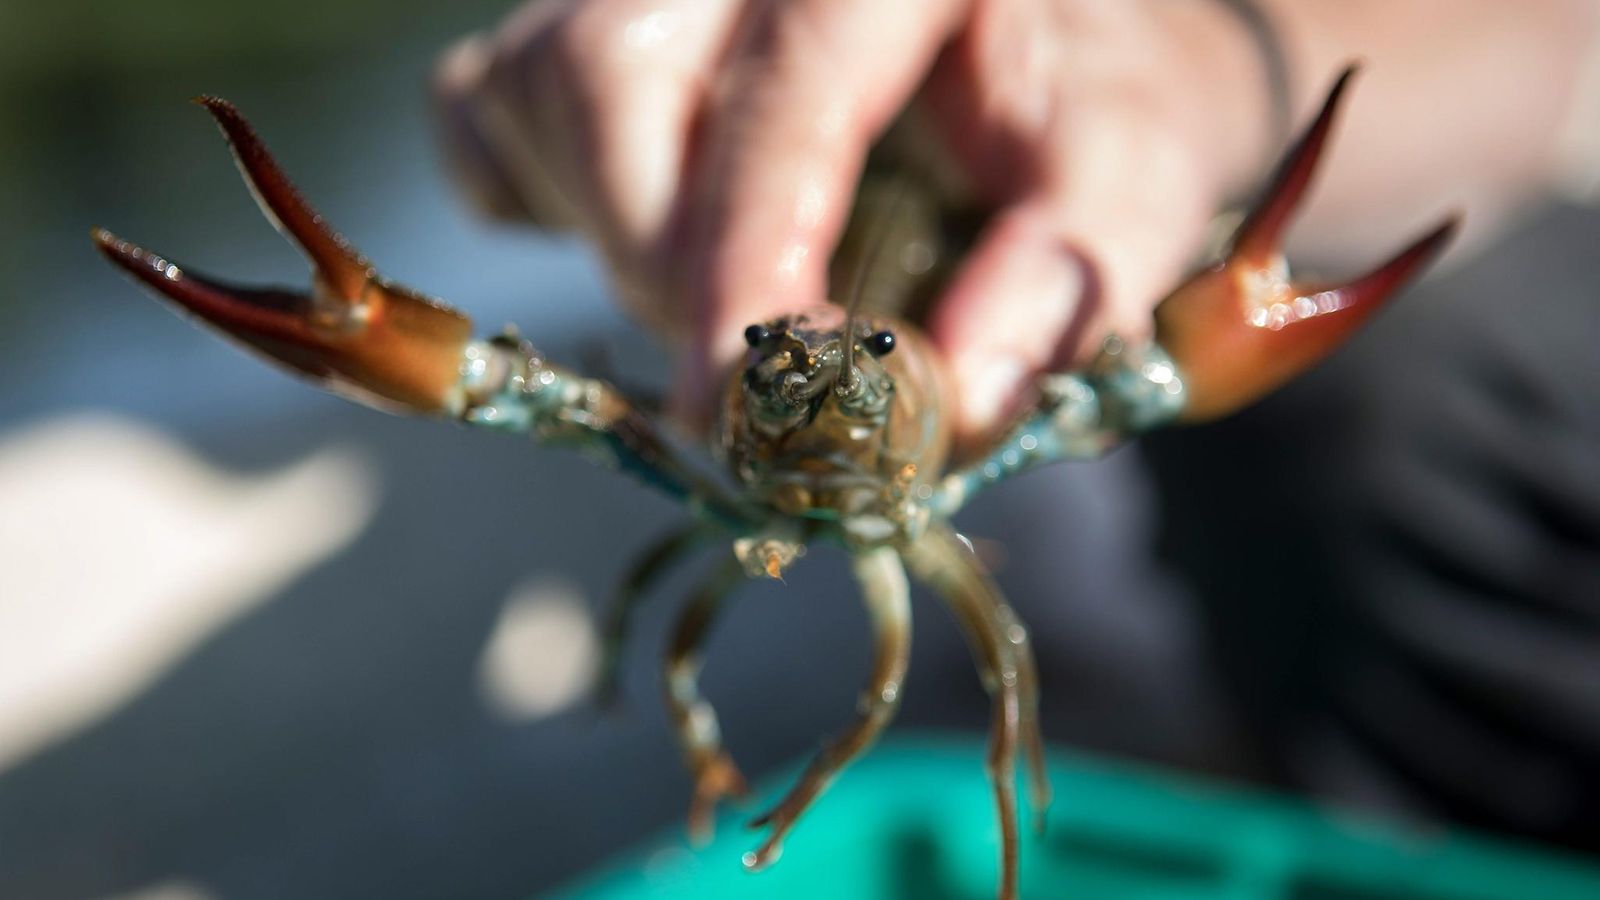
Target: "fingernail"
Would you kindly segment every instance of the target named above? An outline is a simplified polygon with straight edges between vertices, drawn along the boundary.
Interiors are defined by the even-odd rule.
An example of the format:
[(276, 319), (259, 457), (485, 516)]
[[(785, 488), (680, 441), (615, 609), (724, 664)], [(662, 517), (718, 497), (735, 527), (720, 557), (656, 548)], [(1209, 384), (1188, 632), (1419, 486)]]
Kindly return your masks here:
[(1081, 257), (1059, 242), (1051, 239), (1048, 249), (1041, 252), (1037, 272), (1031, 275), (1018, 303), (1026, 310), (1027, 321), (1022, 324), (1022, 333), (1033, 338), (1029, 344), (1047, 348), (1049, 352), (1054, 352), (1054, 345), (1077, 313), (1082, 302), (1085, 285), (1085, 274)]
[(1013, 248), (1003, 273), (984, 286), (1002, 301), (988, 304), (988, 317), (981, 330), (988, 340), (984, 345), (966, 348), (954, 361), (962, 403), (960, 420), (963, 432), (976, 435), (994, 430), (1015, 408), (1018, 396), (1034, 373), (1049, 366), (1082, 301), (1085, 279), (1080, 259), (1057, 240), (1046, 237), (1047, 244)]

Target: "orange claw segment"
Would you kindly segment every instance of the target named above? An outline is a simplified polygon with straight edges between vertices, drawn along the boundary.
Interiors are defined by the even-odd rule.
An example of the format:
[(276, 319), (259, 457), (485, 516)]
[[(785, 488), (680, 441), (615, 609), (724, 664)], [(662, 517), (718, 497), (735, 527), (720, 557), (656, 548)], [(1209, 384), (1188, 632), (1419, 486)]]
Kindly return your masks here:
[(207, 97), (198, 101), (215, 117), (229, 141), (241, 171), (263, 210), (289, 239), (304, 251), (315, 271), (311, 293), (234, 286), (186, 271), (164, 258), (98, 228), (91, 234), (99, 250), (113, 263), (162, 296), (253, 349), (336, 392), (370, 405), (412, 412), (447, 413), (458, 407), (462, 354), (471, 336), (471, 321), (459, 312), (409, 289), (383, 280), (355, 249), (306, 204), (237, 110), (225, 101)]
[(1192, 278), (1156, 308), (1156, 340), (1173, 358), (1182, 374), (1187, 401), (1179, 421), (1194, 423), (1217, 419), (1253, 402), (1317, 363), (1354, 334), (1361, 324), (1442, 250), (1458, 228), (1458, 217), (1452, 216), (1373, 271), (1344, 285), (1319, 286), (1292, 282), (1279, 247), (1287, 224), (1310, 184), (1341, 98), (1356, 68), (1352, 66), (1340, 75), (1318, 115), (1280, 167), (1264, 199), (1244, 222), (1225, 262)]
[(396, 285), (371, 280), (353, 303), (283, 290), (232, 286), (186, 270), (166, 259), (99, 228), (91, 235), (102, 254), (141, 283), (209, 324), (269, 358), (335, 392), (370, 405), (407, 412), (447, 413), (456, 405), (463, 349), (471, 336), (471, 321), (461, 314)]
[[(1207, 272), (1191, 281), (1157, 310), (1157, 340), (1172, 356), (1182, 374), (1187, 400), (1179, 421), (1191, 423), (1210, 421), (1248, 405), (1316, 364), (1351, 337), (1400, 287), (1430, 262), (1451, 239), (1460, 222), (1454, 215), (1380, 267), (1343, 286), (1325, 288), (1284, 284), (1269, 303), (1240, 302), (1253, 291), (1241, 286), (1241, 279), (1220, 277), (1233, 274), (1231, 267)], [(1275, 274), (1261, 269), (1243, 274), (1269, 280)]]

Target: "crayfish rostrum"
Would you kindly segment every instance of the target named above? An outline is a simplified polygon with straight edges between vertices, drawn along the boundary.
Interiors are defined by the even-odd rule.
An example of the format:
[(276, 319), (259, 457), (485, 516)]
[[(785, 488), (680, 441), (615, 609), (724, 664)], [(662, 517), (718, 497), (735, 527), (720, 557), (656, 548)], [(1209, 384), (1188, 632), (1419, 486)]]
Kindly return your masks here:
[(715, 714), (698, 691), (699, 650), (723, 598), (742, 576), (777, 577), (813, 540), (834, 540), (848, 548), (876, 636), (876, 655), (857, 721), (821, 751), (791, 791), (753, 824), (769, 831), (743, 861), (756, 870), (776, 860), (785, 836), (835, 775), (879, 736), (897, 708), (911, 639), (907, 572), (931, 587), (952, 610), (970, 641), (994, 710), (987, 764), (997, 802), (1001, 835), (1000, 897), (1017, 895), (1016, 758), (1022, 757), (1038, 822), (1049, 800), (1037, 718), (1038, 688), (1027, 633), (949, 517), (979, 489), (1048, 462), (1094, 456), (1148, 429), (1221, 417), (1264, 395), (1334, 350), (1447, 243), (1457, 223), (1449, 219), (1370, 273), (1345, 283), (1313, 285), (1291, 279), (1278, 242), (1311, 177), (1351, 72), (1345, 72), (1219, 263), (1192, 276), (1157, 307), (1154, 340), (1136, 344), (1108, 335), (1097, 358), (1082, 370), (1045, 375), (1037, 385), (1037, 403), (987, 451), (952, 465), (940, 361), (908, 320), (827, 304), (747, 328), (748, 358), (726, 385), (716, 443), (734, 487), (706, 477), (664, 439), (656, 421), (615, 387), (553, 363), (513, 333), (478, 339), (465, 315), (385, 278), (303, 201), (237, 109), (219, 98), (199, 100), (218, 122), (262, 209), (310, 260), (313, 276), (309, 293), (238, 287), (208, 279), (99, 229), (93, 238), (106, 257), (142, 283), (218, 330), (332, 391), (375, 407), (436, 416), (587, 448), (688, 504), (695, 521), (654, 548), (625, 580), (616, 631), (626, 622), (626, 610), (656, 575), (706, 537), (722, 535), (733, 543), (725, 561), (695, 594), (673, 630), (664, 674), (665, 694), (694, 783), (690, 829), (703, 833), (720, 798), (744, 793), (745, 783), (721, 742)]

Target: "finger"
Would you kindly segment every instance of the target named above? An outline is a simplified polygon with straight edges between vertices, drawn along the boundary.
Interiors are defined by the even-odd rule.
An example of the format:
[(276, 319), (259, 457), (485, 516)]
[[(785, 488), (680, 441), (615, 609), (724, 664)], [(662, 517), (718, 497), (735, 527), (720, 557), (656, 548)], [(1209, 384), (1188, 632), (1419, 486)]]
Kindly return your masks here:
[(519, 215), (548, 228), (577, 230), (599, 243), (632, 310), (657, 325), (678, 321), (645, 286), (657, 283), (651, 258), (678, 196), (690, 123), (743, 0), (594, 0), (584, 3), (526, 5), (490, 41), (470, 41), (446, 57), (438, 75), (441, 105), (452, 156), (470, 195), (488, 210)]
[(929, 317), (930, 334), (949, 362), (956, 394), (957, 436), (964, 440), (994, 431), (1010, 419), (1036, 374), (1048, 368), (1065, 334), (1084, 331), (1098, 301), (1084, 257), (1062, 235), (1049, 209), (1036, 205), (1003, 210), (987, 228)]
[(961, 0), (796, 0), (761, 5), (742, 28), (705, 111), (704, 154), (695, 162), (692, 200), (684, 227), (687, 248), (681, 282), (697, 326), (679, 390), (679, 409), (703, 422), (711, 372), (718, 371), (738, 353), (738, 333), (750, 322), (824, 300), (828, 257), (848, 214), (851, 195), (870, 143), (908, 99), (945, 40), (965, 3)]
[(433, 101), (443, 155), (459, 189), (478, 212), (490, 218), (508, 221), (533, 221), (538, 217), (526, 204), (517, 185), (484, 135), (473, 101), (476, 92), (486, 76), (492, 56), (490, 41), (482, 35), (474, 35), (458, 42), (441, 57), (434, 76)]
[(563, 22), (558, 41), (566, 66), (566, 100), (584, 113), (570, 121), (578, 133), (562, 147), (571, 154), (566, 165), (578, 173), (586, 194), (579, 202), (589, 214), (586, 232), (596, 241), (609, 264), (612, 284), (621, 303), (643, 323), (678, 340), (689, 335), (692, 315), (668, 288), (668, 224), (679, 207), (691, 129), (744, 4), (743, 0), (602, 0), (586, 4)]
[(1024, 205), (1027, 228), (1013, 233), (1002, 221), (981, 251), (999, 258), (998, 262), (975, 255), (939, 304), (930, 322), (932, 338), (948, 357), (958, 388), (958, 433), (969, 439), (1000, 427), (1024, 387), (1036, 373), (1082, 365), (1092, 357), (1106, 335), (1114, 333), (1135, 341), (1149, 335), (1153, 306), (1175, 286), (1202, 243), (1213, 200), (1178, 143), (1136, 116), (1108, 111), (1074, 117), (1077, 122), (1098, 123), (1052, 140), (1057, 154), (1045, 162), (1041, 182)]
[(552, 52), (554, 29), (573, 8), (574, 3), (534, 0), (519, 7), (492, 35), (468, 37), (445, 54), (435, 72), (434, 88), (446, 158), (469, 197), (482, 211), (501, 217), (524, 220), (542, 228), (564, 231), (578, 227), (576, 207), (561, 186), (576, 179), (558, 142), (549, 139), (566, 133), (557, 123), (556, 110), (565, 107)]
[(605, 226), (628, 247), (649, 247), (661, 233), (679, 192), (692, 120), (705, 97), (716, 65), (723, 55), (746, 0), (592, 0), (580, 6), (561, 26), (559, 53), (567, 60), (572, 101), (585, 112), (576, 141), (599, 208), (605, 211)]

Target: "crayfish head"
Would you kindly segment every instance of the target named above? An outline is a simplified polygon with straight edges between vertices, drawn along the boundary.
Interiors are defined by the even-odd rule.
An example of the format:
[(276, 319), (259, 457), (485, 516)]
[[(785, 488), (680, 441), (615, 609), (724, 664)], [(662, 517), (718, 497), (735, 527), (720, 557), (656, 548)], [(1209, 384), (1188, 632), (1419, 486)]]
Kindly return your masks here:
[(773, 438), (813, 425), (826, 405), (859, 427), (877, 427), (885, 419), (894, 388), (893, 376), (878, 359), (891, 353), (897, 344), (894, 332), (865, 321), (856, 321), (846, 336), (847, 318), (838, 307), (829, 306), (749, 326), (744, 333), (749, 352), (737, 388), (741, 416), (755, 432)]
[(747, 330), (748, 358), (726, 383), (719, 425), (719, 449), (722, 460), (753, 500), (783, 516), (833, 521), (898, 507), (920, 486), (898, 480), (909, 465), (929, 480), (941, 474), (949, 439), (941, 404), (943, 379), (933, 350), (911, 324), (887, 318), (858, 318), (847, 339), (844, 309), (826, 307), (761, 323)]

